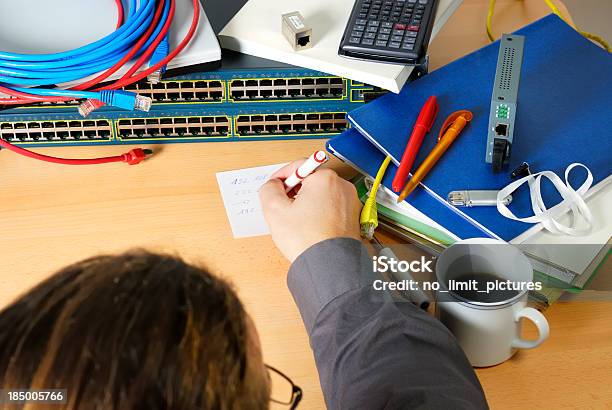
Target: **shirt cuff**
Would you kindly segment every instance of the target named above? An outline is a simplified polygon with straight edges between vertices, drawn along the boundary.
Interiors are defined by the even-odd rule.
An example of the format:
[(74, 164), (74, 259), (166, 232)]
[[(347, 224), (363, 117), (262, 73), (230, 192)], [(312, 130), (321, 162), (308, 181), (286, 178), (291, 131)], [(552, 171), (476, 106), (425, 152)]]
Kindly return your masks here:
[(309, 335), (316, 321), (317, 316), (328, 303), (347, 292), (367, 286), (371, 286), (374, 276), (372, 269), (372, 260), (366, 248), (361, 241), (351, 238), (334, 238), (317, 243), (306, 250), (294, 261), (289, 270), (287, 280), (288, 286), (299, 309)]

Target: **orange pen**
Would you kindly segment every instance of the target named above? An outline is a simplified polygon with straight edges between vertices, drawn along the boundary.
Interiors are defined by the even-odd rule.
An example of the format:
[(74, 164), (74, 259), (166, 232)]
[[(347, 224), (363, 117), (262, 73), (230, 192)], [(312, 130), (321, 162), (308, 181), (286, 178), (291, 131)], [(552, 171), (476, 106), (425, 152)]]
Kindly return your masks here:
[(402, 191), (398, 198), (398, 203), (403, 201), (418, 185), (434, 166), (441, 157), (455, 140), (468, 123), (472, 120), (473, 116), (472, 112), (465, 110), (460, 110), (450, 115), (443, 124), (438, 137), (438, 142), (423, 162), (418, 168)]

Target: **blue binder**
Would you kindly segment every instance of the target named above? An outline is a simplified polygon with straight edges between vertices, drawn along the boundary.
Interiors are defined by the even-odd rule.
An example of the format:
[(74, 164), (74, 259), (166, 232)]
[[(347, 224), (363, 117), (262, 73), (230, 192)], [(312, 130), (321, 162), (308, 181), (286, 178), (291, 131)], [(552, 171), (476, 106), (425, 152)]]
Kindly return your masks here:
[[(430, 134), (426, 137), (415, 164), (420, 164), (436, 143), (437, 133), (448, 114), (460, 109), (470, 109), (474, 114), (474, 119), (424, 180), (422, 186), (406, 199), (409, 203), (460, 237), (488, 236), (511, 240), (528, 230), (532, 225), (507, 219), (500, 215), (495, 207), (455, 208), (445, 202), (449, 191), (471, 189), (499, 189), (510, 183), (509, 171), (524, 161), (528, 162), (534, 171), (551, 170), (562, 176), (566, 167), (575, 161), (587, 165), (594, 175), (594, 186), (612, 175), (612, 80), (612, 56), (583, 37), (557, 17), (550, 15), (516, 32), (526, 37), (524, 60), (518, 101), (517, 120), (510, 167), (507, 172), (492, 174), (491, 165), (484, 162), (490, 102), (495, 72), (499, 42), (493, 43), (405, 86), (399, 95), (388, 94), (350, 113), (349, 118), (354, 128), (329, 141), (328, 149), (373, 176), (384, 155), (391, 155), (396, 165), (402, 155), (414, 123), (422, 105), (430, 95), (437, 95), (441, 110)], [(532, 215), (528, 190), (525, 186), (518, 191), (510, 208), (518, 216)], [(543, 184), (543, 196), (548, 207), (561, 201), (551, 184)], [(586, 174), (575, 170), (570, 181), (577, 187), (583, 180)], [(396, 168), (389, 168), (384, 184), (389, 187)]]

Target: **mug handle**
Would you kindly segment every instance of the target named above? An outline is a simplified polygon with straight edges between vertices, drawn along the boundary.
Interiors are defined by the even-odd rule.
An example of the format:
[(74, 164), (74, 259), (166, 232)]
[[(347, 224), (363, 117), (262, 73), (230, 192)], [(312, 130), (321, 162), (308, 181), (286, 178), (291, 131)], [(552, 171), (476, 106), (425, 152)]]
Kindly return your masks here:
[(538, 330), (539, 336), (536, 340), (525, 340), (520, 338), (516, 339), (512, 342), (512, 347), (520, 349), (530, 349), (538, 346), (548, 338), (549, 334), (549, 325), (545, 317), (537, 310), (530, 307), (525, 307), (517, 313), (515, 320), (517, 323), (522, 318), (527, 318), (535, 324)]

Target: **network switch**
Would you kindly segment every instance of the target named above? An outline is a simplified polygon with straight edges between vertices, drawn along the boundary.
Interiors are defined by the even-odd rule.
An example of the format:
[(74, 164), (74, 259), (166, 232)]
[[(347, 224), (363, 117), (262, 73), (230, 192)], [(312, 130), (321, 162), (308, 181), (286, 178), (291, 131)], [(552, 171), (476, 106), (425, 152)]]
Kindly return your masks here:
[[(211, 72), (190, 74), (162, 80), (155, 85), (144, 81), (123, 88), (153, 99), (152, 109), (158, 108), (163, 109), (170, 105), (216, 104), (225, 105), (255, 103), (319, 102), (332, 101), (365, 102), (364, 94), (374, 92), (374, 87), (350, 85), (345, 79), (310, 70), (298, 72), (294, 69), (280, 69), (270, 70), (266, 69), (255, 71), (233, 70), (222, 70)], [(55, 103), (44, 103), (17, 109), (29, 111), (39, 109), (69, 109), (79, 105), (78, 101)]]
[(120, 111), (98, 111), (93, 113), (90, 118), (84, 119), (75, 112), (68, 110), (41, 113), (25, 113), (20, 110), (16, 113), (0, 115), (0, 138), (19, 145), (30, 146), (82, 145), (97, 144), (118, 144), (229, 141), (272, 139), (328, 138), (343, 131), (349, 126), (345, 116), (355, 105), (346, 103), (318, 104), (235, 105), (230, 108), (213, 105), (175, 106), (170, 110), (158, 110), (143, 114)]
[[(210, 72), (190, 74), (164, 80), (157, 84), (141, 83), (133, 85), (129, 89), (153, 98), (154, 103), (150, 112), (146, 114), (120, 111), (105, 107), (93, 113), (86, 119), (80, 117), (74, 104), (35, 106), (7, 110), (0, 113), (0, 138), (19, 144), (40, 146), (55, 145), (154, 143), (225, 141), (264, 139), (328, 138), (343, 131), (349, 126), (345, 114), (362, 105), (368, 92), (372, 92), (374, 88), (361, 84), (354, 84), (344, 79), (309, 70), (264, 61), (261, 68), (241, 68), (232, 62), (230, 53), (228, 68)], [(360, 99), (354, 99), (355, 93), (361, 90)]]
[[(349, 126), (345, 114), (359, 107), (379, 90), (367, 85), (324, 73), (224, 50), (221, 69), (213, 71), (187, 74), (164, 79), (157, 84), (142, 82), (130, 86), (126, 89), (154, 99), (149, 113), (119, 111), (107, 106), (95, 111), (85, 120), (76, 110), (77, 102), (11, 108), (0, 112), (0, 138), (25, 146), (87, 145), (92, 144), (142, 144), (284, 139), (328, 138), (344, 131)], [(217, 31), (231, 15), (220, 16), (221, 7), (207, 13)]]

